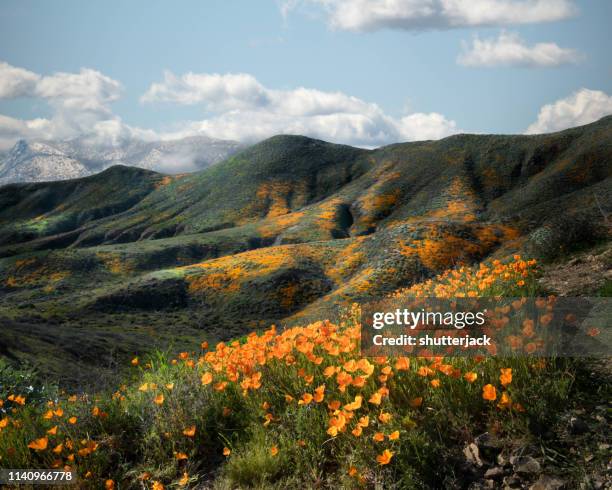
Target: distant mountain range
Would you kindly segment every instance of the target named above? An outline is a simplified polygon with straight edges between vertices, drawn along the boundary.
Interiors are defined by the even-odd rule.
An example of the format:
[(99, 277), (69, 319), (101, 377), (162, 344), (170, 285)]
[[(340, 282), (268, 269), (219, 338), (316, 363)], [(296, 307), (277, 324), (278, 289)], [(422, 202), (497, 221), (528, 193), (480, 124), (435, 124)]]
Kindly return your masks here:
[(94, 146), (79, 138), (67, 141), (18, 141), (10, 151), (0, 154), (0, 185), (17, 182), (29, 182), (52, 181), (83, 177), (102, 171), (111, 166), (120, 164), (173, 174), (201, 170), (226, 158), (242, 148), (238, 142), (214, 139), (203, 136), (194, 136), (175, 140), (148, 142), (140, 140), (134, 140), (115, 146)]

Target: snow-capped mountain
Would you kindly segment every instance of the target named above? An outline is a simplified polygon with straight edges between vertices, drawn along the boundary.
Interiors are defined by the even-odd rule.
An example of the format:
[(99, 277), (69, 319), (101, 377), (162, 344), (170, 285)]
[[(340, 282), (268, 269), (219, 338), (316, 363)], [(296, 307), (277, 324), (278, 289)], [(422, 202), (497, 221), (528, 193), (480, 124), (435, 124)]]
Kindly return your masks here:
[(193, 136), (175, 140), (148, 142), (140, 140), (133, 140), (114, 146), (105, 146), (93, 145), (80, 138), (67, 141), (18, 141), (8, 153), (0, 154), (0, 185), (15, 182), (31, 182), (61, 180), (82, 177), (101, 171), (113, 165), (120, 164), (135, 166), (167, 173), (193, 172), (207, 167), (224, 159), (241, 148), (241, 144), (231, 141), (214, 139), (203, 136)]

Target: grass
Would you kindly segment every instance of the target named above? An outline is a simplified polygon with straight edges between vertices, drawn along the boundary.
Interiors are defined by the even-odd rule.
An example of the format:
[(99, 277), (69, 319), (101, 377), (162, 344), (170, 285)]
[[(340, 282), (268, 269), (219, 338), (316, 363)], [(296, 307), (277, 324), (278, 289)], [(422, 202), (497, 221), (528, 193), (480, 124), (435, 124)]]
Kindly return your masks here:
[(612, 280), (607, 279), (601, 288), (598, 293), (598, 296), (603, 297), (612, 297)]
[[(68, 466), (80, 474), (79, 488), (188, 488), (205, 483), (214, 488), (436, 488), (462, 484), (461, 447), (486, 430), (509, 442), (520, 440), (525, 444), (553, 445), (545, 428), (554, 426), (579, 389), (586, 393), (590, 388), (577, 383), (580, 370), (575, 361), (565, 359), (505, 358), (473, 359), (469, 358), (427, 359), (361, 358), (359, 354), (359, 311), (353, 308), (336, 325), (325, 321), (277, 332), (274, 328), (236, 341), (179, 353), (176, 357), (159, 354), (147, 359), (134, 358), (126, 382), (110, 393), (61, 394), (50, 399), (29, 396), (23, 384), (3, 385), (0, 425), (0, 467), (43, 468)], [(509, 263), (498, 262), (475, 268), (464, 268), (439, 276), (436, 280), (400, 293), (410, 295), (443, 285), (455, 293), (485, 284), (478, 292), (516, 296), (534, 292), (537, 271), (517, 257)], [(14, 395), (25, 395), (25, 403)]]

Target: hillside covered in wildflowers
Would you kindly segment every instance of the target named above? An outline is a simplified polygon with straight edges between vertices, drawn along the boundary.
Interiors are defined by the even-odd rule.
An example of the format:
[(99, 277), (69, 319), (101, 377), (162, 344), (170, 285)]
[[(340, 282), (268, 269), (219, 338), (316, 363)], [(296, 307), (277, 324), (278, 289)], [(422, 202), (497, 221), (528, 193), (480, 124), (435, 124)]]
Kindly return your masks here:
[[(66, 468), (78, 476), (74, 488), (132, 489), (211, 488), (577, 488), (578, 482), (609, 484), (609, 369), (604, 359), (532, 356), (539, 339), (532, 323), (524, 322), (512, 339), (513, 355), (458, 357), (416, 355), (365, 357), (361, 351), (362, 307), (374, 300), (420, 298), (519, 298), (533, 298), (545, 327), (563, 270), (571, 271), (562, 291), (572, 293), (572, 281), (587, 271), (609, 270), (610, 159), (612, 154), (611, 117), (587, 126), (541, 136), (458, 135), (435, 142), (405, 143), (368, 151), (290, 135), (270, 138), (200, 173), (172, 176), (118, 166), (92, 177), (61, 182), (11, 185), (0, 188), (0, 468)], [(580, 295), (610, 296), (609, 276), (596, 272), (580, 285)], [(602, 329), (592, 328), (586, 335), (599, 339)]]

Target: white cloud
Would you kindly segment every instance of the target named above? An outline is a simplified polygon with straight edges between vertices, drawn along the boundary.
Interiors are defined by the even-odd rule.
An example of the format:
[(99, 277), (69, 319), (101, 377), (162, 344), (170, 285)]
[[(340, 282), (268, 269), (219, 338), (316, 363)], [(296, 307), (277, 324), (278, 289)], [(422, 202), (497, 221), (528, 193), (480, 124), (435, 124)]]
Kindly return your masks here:
[(93, 143), (101, 145), (112, 145), (138, 134), (148, 135), (148, 132), (129, 127), (122, 122), (120, 118), (112, 113), (110, 104), (119, 98), (122, 88), (119, 82), (95, 70), (84, 68), (77, 73), (57, 73), (47, 76), (43, 76), (24, 69), (0, 61), (0, 99), (10, 99), (20, 97), (29, 97), (46, 101), (52, 109), (52, 117), (22, 120), (0, 115), (0, 150), (9, 147), (18, 139), (66, 139), (81, 137)]
[[(247, 74), (229, 74), (225, 75), (213, 74), (195, 74), (190, 71), (179, 78), (170, 72), (166, 70), (163, 82), (153, 83), (141, 98), (141, 102), (151, 102), (158, 101), (171, 102), (188, 105), (199, 103), (205, 103), (212, 109), (246, 109), (260, 105), (266, 102), (265, 89), (255, 78)], [(219, 102), (223, 106), (216, 106)]]
[(538, 43), (530, 46), (516, 33), (502, 31), (497, 38), (483, 39), (476, 37), (472, 40), (472, 44), (463, 43), (463, 52), (458, 56), (457, 61), (461, 65), (473, 67), (512, 66), (537, 67), (551, 67), (574, 63), (578, 63), (582, 58), (581, 54), (574, 49), (562, 48), (554, 43)]
[(583, 88), (567, 97), (542, 107), (539, 113), (537, 120), (527, 128), (526, 134), (537, 134), (558, 131), (565, 129), (590, 123), (612, 113), (612, 97), (603, 92)]
[(292, 134), (301, 134), (332, 141), (363, 146), (377, 146), (403, 140), (440, 138), (457, 132), (456, 124), (437, 113), (425, 114), (421, 113), (411, 114), (399, 119), (389, 116), (377, 105), (340, 92), (328, 92), (301, 87), (290, 90), (276, 90), (265, 87), (249, 74), (198, 74), (188, 73), (179, 77), (166, 71), (163, 82), (153, 84), (140, 100), (145, 103), (168, 102), (183, 104), (199, 104), (212, 113), (208, 118), (187, 124), (182, 130), (182, 134), (203, 133), (211, 137), (244, 141), (256, 141), (279, 133)]
[(5, 98), (13, 98), (31, 95), (35, 89), (36, 85), (40, 79), (39, 75), (24, 69), (12, 66), (5, 62), (0, 62), (0, 99)]
[(329, 92), (301, 87), (289, 90), (268, 89), (250, 74), (207, 74), (189, 73), (179, 76), (166, 71), (161, 82), (153, 83), (141, 98), (142, 103), (171, 103), (185, 105), (201, 105), (207, 115), (202, 120), (177, 123), (173, 132), (161, 132), (128, 126), (111, 109), (111, 104), (120, 97), (122, 88), (119, 82), (95, 70), (84, 68), (77, 73), (60, 73), (44, 76), (0, 62), (0, 98), (29, 97), (46, 102), (52, 110), (51, 117), (25, 120), (0, 115), (0, 150), (10, 148), (17, 139), (64, 140), (80, 137), (84, 143), (99, 146), (116, 146), (135, 138), (147, 140), (163, 139), (168, 140), (197, 135), (248, 142), (255, 142), (280, 133), (306, 135), (335, 142), (373, 147), (404, 140), (436, 139), (458, 132), (455, 122), (437, 113), (413, 113), (400, 118), (389, 116), (376, 104), (339, 92)]
[(108, 104), (118, 99), (121, 93), (121, 83), (95, 70), (83, 68), (79, 73), (59, 73), (41, 78), (36, 87), (34, 94), (39, 97), (61, 104), (63, 108), (104, 113), (111, 113)]
[(353, 31), (373, 31), (386, 28), (407, 30), (444, 29), (465, 27), (536, 23), (556, 21), (576, 15), (577, 10), (572, 0), (301, 0), (289, 0), (281, 4), (281, 13), (285, 16), (301, 4), (321, 6), (328, 18), (329, 25), (335, 29)]

